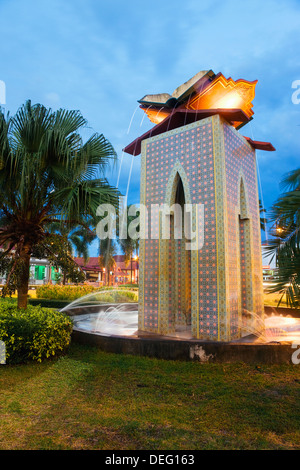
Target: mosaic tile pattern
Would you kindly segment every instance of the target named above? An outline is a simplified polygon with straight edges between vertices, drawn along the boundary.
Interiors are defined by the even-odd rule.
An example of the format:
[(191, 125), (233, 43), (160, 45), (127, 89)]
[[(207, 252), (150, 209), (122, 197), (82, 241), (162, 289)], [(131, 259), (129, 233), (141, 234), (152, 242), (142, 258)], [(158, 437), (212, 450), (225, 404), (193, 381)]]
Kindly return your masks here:
[(228, 289), (230, 300), (229, 306), (231, 322), (231, 338), (239, 337), (237, 326), (241, 315), (252, 312), (262, 316), (263, 310), (262, 265), (258, 194), (256, 168), (255, 152), (245, 139), (231, 126), (224, 124), (224, 135), (226, 170), (227, 206), (228, 234), (228, 263), (232, 274)]
[[(261, 262), (256, 255), (260, 253), (260, 234), (257, 223), (258, 207), (254, 152), (242, 136), (218, 116), (213, 116), (149, 139), (142, 142), (141, 183), (141, 203), (146, 204), (149, 216), (154, 205), (174, 203), (178, 179), (182, 180), (186, 204), (203, 205), (204, 222), (198, 206), (193, 206), (191, 214), (192, 230), (204, 226), (203, 233), (198, 230), (197, 243), (200, 248), (185, 252), (185, 240), (162, 240), (162, 232), (166, 219), (164, 214), (155, 212), (148, 227), (149, 238), (140, 242), (140, 280), (139, 325), (140, 330), (165, 334), (169, 334), (186, 324), (196, 338), (227, 341), (241, 335), (236, 323), (244, 306), (261, 310), (260, 294), (262, 290), (261, 277)], [(240, 223), (241, 200), (249, 214), (247, 221)], [(240, 187), (241, 173), (243, 177), (245, 198), (240, 198)], [(243, 263), (241, 253), (247, 252), (248, 245), (253, 247)]]

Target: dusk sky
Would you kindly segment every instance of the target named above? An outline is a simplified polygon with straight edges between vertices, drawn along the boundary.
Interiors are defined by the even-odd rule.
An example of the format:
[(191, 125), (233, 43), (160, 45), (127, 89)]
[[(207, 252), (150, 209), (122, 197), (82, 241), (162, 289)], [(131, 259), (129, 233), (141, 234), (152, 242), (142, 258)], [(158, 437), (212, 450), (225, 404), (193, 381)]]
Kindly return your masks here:
[[(276, 152), (257, 151), (257, 155), (264, 205), (268, 209), (279, 194), (279, 183), (285, 173), (299, 167), (300, 145), (300, 104), (292, 103), (293, 82), (300, 79), (300, 0), (237, 1), (226, 0), (146, 1), (128, 0), (0, 0), (1, 41), (0, 46), (0, 80), (6, 84), (6, 99), (5, 110), (13, 113), (28, 99), (53, 108), (79, 109), (94, 131), (104, 134), (112, 143), (123, 162), (120, 175), (120, 191), (126, 193), (132, 155), (124, 154), (122, 160), (122, 148), (153, 126), (138, 106), (137, 100), (147, 94), (167, 92), (171, 94), (175, 88), (189, 79), (199, 71), (212, 69), (234, 79), (258, 80), (254, 102), (254, 120), (242, 129), (241, 133), (257, 140), (268, 141), (274, 145)], [(139, 203), (140, 157), (135, 157), (129, 190), (129, 202)], [(117, 184), (118, 167), (108, 175), (111, 184)], [(85, 138), (91, 132), (87, 128)]]

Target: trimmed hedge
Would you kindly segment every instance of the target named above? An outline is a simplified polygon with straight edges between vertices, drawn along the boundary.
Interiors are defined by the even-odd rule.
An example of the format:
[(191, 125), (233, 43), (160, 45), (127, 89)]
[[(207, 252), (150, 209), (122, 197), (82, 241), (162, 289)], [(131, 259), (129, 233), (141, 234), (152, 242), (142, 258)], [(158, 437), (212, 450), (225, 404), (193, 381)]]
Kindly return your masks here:
[(134, 292), (130, 290), (120, 289), (113, 289), (115, 290), (110, 290), (102, 292), (95, 294), (95, 300), (104, 303), (122, 303), (137, 302), (138, 300), (138, 292)]
[(108, 287), (104, 286), (101, 288), (87, 285), (79, 286), (71, 286), (67, 285), (63, 286), (57, 285), (46, 285), (37, 287), (36, 292), (37, 299), (29, 299), (29, 304), (42, 305), (46, 307), (62, 308), (64, 307), (73, 301), (90, 294), (95, 293), (96, 298), (103, 302), (116, 302), (120, 303), (125, 302), (136, 302), (138, 299), (138, 287), (129, 288), (126, 286), (113, 287), (113, 286)]
[(65, 300), (45, 299), (28, 299), (28, 304), (36, 306), (39, 305), (42, 307), (49, 308), (59, 309), (59, 310), (70, 304), (71, 300)]
[(32, 360), (40, 362), (45, 359), (63, 354), (67, 349), (70, 343), (72, 330), (72, 321), (68, 316), (53, 309), (48, 309), (38, 306), (29, 306), (23, 310), (12, 304), (3, 302), (0, 306), (0, 340), (5, 343), (6, 355), (6, 363), (14, 364), (27, 362)]
[(84, 296), (99, 289), (93, 286), (85, 285), (80, 286), (60, 285), (46, 285), (37, 287), (36, 291), (36, 295), (38, 299), (58, 300), (67, 300), (72, 301)]

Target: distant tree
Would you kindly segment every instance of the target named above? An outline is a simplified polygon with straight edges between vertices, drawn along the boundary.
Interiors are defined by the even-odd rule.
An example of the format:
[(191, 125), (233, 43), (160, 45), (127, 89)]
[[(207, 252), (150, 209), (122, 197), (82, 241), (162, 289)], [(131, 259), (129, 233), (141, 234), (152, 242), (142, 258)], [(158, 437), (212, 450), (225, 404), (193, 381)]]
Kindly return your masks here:
[(50, 266), (62, 271), (63, 275), (63, 283), (65, 283), (67, 279), (74, 283), (84, 282), (85, 278), (85, 273), (74, 261), (72, 254), (68, 249), (69, 244), (65, 237), (56, 233), (54, 234), (50, 234), (44, 238), (43, 242), (35, 246), (32, 251), (32, 256), (39, 259), (47, 258)]
[(116, 263), (114, 257), (117, 253), (116, 245), (114, 240), (109, 238), (104, 239), (100, 240), (99, 247), (99, 263), (100, 267), (105, 268), (105, 274), (106, 282), (109, 287), (110, 284), (110, 272), (113, 271)]
[[(132, 238), (129, 232), (130, 232), (129, 228), (131, 223), (137, 218), (134, 216), (128, 215), (128, 212), (130, 215), (130, 209), (133, 208), (138, 211), (134, 204), (128, 206), (127, 210), (127, 223), (126, 232), (127, 238), (119, 238), (119, 243), (122, 251), (124, 255), (124, 259), (126, 266), (131, 265), (131, 284), (132, 282), (132, 263), (134, 252), (138, 257), (139, 245), (139, 238)], [(135, 228), (139, 231), (139, 225)]]
[[(53, 222), (48, 226), (49, 231), (57, 236), (57, 240), (59, 244), (59, 249), (65, 256), (66, 261), (69, 258), (73, 260), (74, 251), (78, 257), (83, 257), (84, 260), (87, 261), (89, 257), (89, 246), (92, 241), (96, 238), (96, 233), (84, 227), (80, 226), (74, 229), (70, 230), (69, 226), (64, 224), (60, 222)], [(73, 271), (70, 267), (69, 263), (67, 263), (67, 269), (62, 269), (63, 273), (62, 279), (62, 283), (65, 284), (68, 279), (73, 280), (74, 277), (72, 273)]]

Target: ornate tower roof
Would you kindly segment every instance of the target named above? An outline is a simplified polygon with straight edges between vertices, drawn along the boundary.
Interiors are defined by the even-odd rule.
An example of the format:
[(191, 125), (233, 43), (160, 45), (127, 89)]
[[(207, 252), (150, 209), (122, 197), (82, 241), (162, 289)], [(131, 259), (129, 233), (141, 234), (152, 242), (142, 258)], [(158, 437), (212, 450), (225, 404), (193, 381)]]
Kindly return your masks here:
[[(255, 96), (255, 88), (257, 81), (249, 81), (242, 79), (234, 81), (230, 76), (227, 80), (222, 73), (215, 74), (212, 70), (199, 72), (189, 80), (175, 89), (173, 93), (149, 94), (138, 100), (141, 109), (146, 113), (148, 117), (156, 126), (127, 146), (124, 151), (137, 156), (140, 152), (141, 141), (147, 138), (175, 128), (204, 118), (216, 114), (221, 114), (235, 129), (240, 129), (251, 120), (254, 113), (252, 109), (253, 105), (252, 102)], [(248, 138), (249, 143), (255, 148), (260, 148), (266, 150), (275, 150), (273, 146), (269, 143), (261, 142), (255, 142)], [(255, 146), (259, 143), (259, 147)]]
[(241, 109), (245, 114), (244, 118), (234, 123), (234, 127), (239, 128), (248, 122), (252, 117), (253, 113), (252, 108), (252, 104), (255, 94), (255, 88), (257, 80), (251, 82), (241, 79), (234, 81), (231, 77), (226, 79), (222, 73), (215, 74), (212, 70), (200, 72), (183, 84), (178, 87), (171, 95), (167, 93), (148, 95), (139, 100), (140, 106), (147, 114), (151, 122), (157, 124), (163, 121), (176, 108), (191, 110), (233, 109)]

